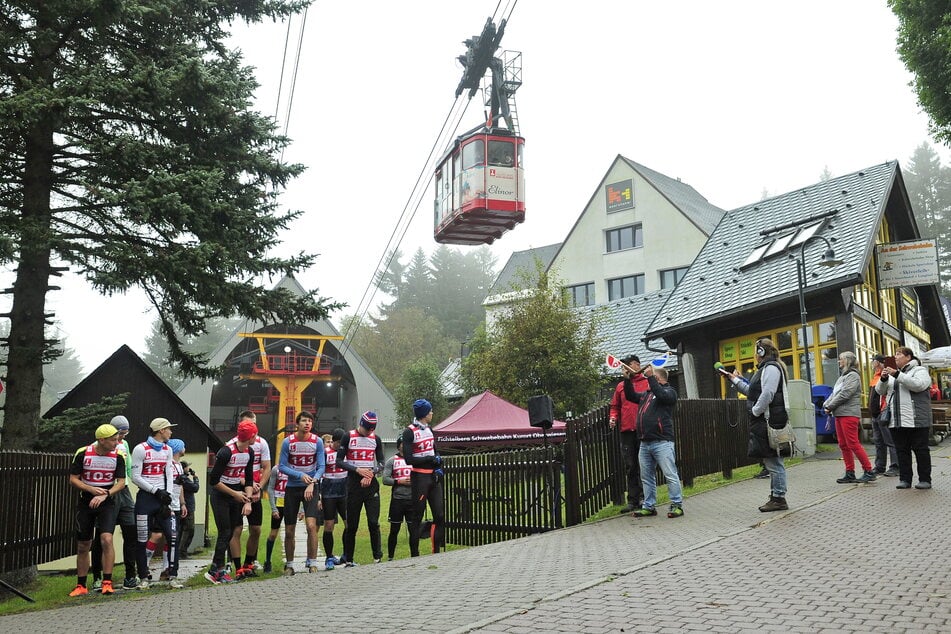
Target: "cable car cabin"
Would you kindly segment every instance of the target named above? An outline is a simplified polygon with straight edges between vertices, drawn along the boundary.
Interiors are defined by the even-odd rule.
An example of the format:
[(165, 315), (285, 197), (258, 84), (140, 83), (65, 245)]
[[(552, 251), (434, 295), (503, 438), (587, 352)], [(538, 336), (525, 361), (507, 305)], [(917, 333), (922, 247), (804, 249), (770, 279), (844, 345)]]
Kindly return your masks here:
[(524, 138), (503, 129), (496, 129), (491, 132), (481, 131), (458, 140), (437, 167), (435, 179), (436, 196), (434, 207), (435, 240), (440, 243), (465, 245), (490, 244), (508, 230), (523, 222), (525, 213), (523, 157)]

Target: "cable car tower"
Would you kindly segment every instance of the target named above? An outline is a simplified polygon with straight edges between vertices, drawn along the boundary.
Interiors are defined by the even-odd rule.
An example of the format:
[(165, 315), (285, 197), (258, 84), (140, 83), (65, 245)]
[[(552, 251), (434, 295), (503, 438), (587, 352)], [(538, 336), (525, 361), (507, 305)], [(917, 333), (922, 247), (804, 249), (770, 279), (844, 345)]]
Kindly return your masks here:
[(489, 113), (485, 123), (459, 136), (450, 147), (436, 168), (434, 214), (435, 238), (438, 243), (467, 245), (490, 244), (504, 233), (524, 221), (525, 210), (523, 156), (524, 138), (519, 135), (514, 95), (522, 83), (521, 52), (504, 51), (496, 57), (506, 24), (504, 18), (497, 27), (489, 17), (481, 34), (465, 40), (467, 51), (458, 57), (465, 70), (455, 92), (457, 98), (468, 89), (470, 99), (482, 86)]

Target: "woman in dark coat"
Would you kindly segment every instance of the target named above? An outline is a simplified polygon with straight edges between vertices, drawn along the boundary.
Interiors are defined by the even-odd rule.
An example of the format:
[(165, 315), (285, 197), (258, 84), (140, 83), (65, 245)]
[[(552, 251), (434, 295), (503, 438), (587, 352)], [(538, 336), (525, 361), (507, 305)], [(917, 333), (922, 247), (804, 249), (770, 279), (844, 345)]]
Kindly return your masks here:
[(784, 427), (788, 419), (785, 403), (785, 367), (779, 360), (779, 353), (774, 343), (768, 337), (756, 341), (755, 360), (758, 368), (747, 384), (738, 371), (734, 371), (731, 380), (736, 389), (747, 396), (747, 406), (749, 417), (749, 456), (763, 459), (764, 465), (770, 475), (771, 492), (769, 500), (758, 509), (762, 512), (788, 510), (788, 505), (785, 498), (787, 490), (787, 480), (783, 457), (769, 447), (767, 425), (778, 429)]

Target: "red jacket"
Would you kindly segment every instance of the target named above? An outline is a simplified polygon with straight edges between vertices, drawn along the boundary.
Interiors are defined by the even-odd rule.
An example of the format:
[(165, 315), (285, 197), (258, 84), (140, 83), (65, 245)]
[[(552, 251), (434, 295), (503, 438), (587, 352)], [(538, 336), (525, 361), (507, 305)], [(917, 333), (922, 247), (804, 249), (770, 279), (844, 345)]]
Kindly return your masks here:
[[(638, 404), (626, 399), (624, 393), (624, 384), (621, 380), (617, 385), (613, 396), (610, 403), (609, 416), (616, 419), (620, 422), (620, 432), (636, 431), (636, 419), (638, 408)], [(637, 374), (632, 381), (635, 391), (640, 392), (645, 392), (649, 390), (649, 385), (647, 379), (641, 374)]]

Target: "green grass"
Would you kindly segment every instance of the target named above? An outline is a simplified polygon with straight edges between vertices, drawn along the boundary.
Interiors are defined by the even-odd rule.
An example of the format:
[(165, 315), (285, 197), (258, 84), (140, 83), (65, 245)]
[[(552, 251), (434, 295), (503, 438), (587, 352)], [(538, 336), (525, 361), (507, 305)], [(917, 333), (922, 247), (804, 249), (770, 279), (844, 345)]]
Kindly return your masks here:
[[(685, 498), (741, 481), (751, 479), (762, 469), (756, 464), (734, 469), (732, 478), (726, 478), (720, 473), (712, 474), (696, 477), (692, 486), (684, 486), (683, 493)], [(586, 521), (589, 522), (617, 516), (621, 514), (622, 505), (612, 505), (602, 509)], [(660, 485), (657, 491), (657, 507), (667, 504), (670, 500), (666, 485)], [(801, 457), (795, 457), (785, 459), (785, 465), (789, 467), (803, 462)]]
[[(29, 584), (18, 588), (37, 602), (30, 603), (0, 588), (0, 615), (28, 612), (72, 605), (94, 603), (106, 603), (144, 595), (140, 592), (120, 591), (111, 596), (104, 596), (93, 592), (81, 598), (72, 598), (67, 595), (76, 585), (75, 568), (60, 574), (42, 575)], [(361, 516), (355, 544), (355, 559), (358, 564), (372, 564), (372, 555), (365, 513)], [(387, 520), (392, 487), (380, 486), (381, 505), (380, 520), (382, 546), (385, 562), (389, 529)], [(258, 570), (258, 576), (250, 580), (274, 578), (282, 575), (284, 526), (278, 532), (272, 556), (273, 571), (267, 575)], [(270, 506), (265, 499), (263, 505), (264, 522), (259, 548), (258, 559), (263, 565), (266, 551), (266, 541), (270, 526)], [(408, 531), (404, 522), (397, 546), (394, 559), (409, 558)], [(342, 556), (343, 544), (343, 526), (339, 522), (335, 530), (335, 555)], [(209, 585), (201, 573), (186, 581), (186, 587), (200, 587)], [(177, 591), (163, 585), (156, 585), (148, 590), (148, 594)], [(189, 557), (193, 559), (211, 558), (212, 548), (207, 548)], [(214, 521), (210, 520), (210, 543), (214, 544), (216, 537)], [(420, 550), (424, 555), (430, 547), (428, 540), (420, 540)], [(248, 533), (246, 529), (242, 532), (242, 556), (245, 550)], [(305, 552), (295, 552), (295, 562), (303, 562), (306, 556)], [(122, 583), (122, 572), (118, 576), (118, 584)], [(321, 524), (317, 534), (322, 535), (323, 529)], [(88, 580), (91, 586), (92, 580), (91, 573)], [(459, 547), (449, 546), (449, 551)], [(323, 548), (321, 539), (320, 548), (322, 554)], [(123, 571), (122, 565), (117, 569)]]

